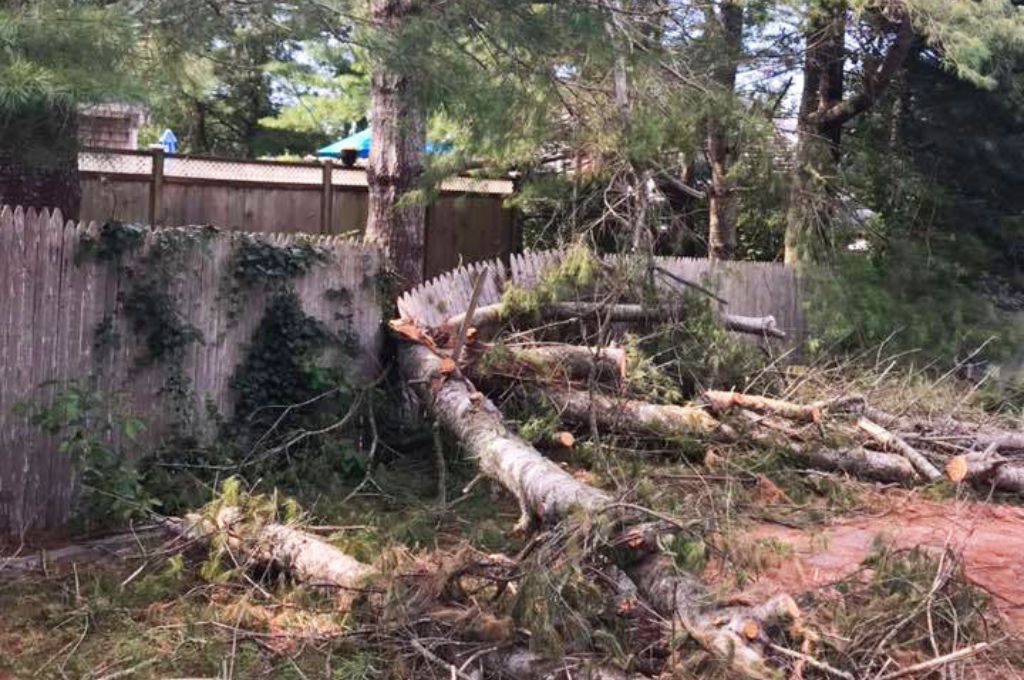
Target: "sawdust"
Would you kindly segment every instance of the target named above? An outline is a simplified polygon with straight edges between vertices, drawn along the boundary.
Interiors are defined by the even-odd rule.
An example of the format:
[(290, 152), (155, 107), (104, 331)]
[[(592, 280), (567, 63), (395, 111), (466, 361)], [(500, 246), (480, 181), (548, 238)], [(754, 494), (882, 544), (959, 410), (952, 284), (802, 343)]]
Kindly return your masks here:
[[(967, 580), (991, 594), (995, 609), (1013, 633), (1024, 634), (1024, 508), (969, 501), (936, 502), (924, 500), (915, 494), (898, 494), (880, 503), (878, 513), (841, 518), (818, 529), (805, 530), (776, 524), (760, 524), (748, 534), (754, 539), (773, 539), (790, 545), (793, 551), (760, 572), (744, 591), (746, 596), (763, 596), (781, 592), (797, 593), (825, 587), (856, 572), (865, 558), (873, 552), (876, 542), (880, 538), (899, 548), (921, 547), (939, 552), (947, 547), (962, 559)], [(715, 576), (713, 566), (708, 575)]]

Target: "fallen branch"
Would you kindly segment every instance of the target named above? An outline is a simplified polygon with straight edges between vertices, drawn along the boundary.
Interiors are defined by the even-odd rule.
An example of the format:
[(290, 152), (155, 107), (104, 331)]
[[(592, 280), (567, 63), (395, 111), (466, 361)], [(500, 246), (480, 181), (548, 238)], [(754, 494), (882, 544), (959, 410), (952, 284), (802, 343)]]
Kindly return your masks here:
[(910, 462), (918, 472), (930, 482), (934, 482), (943, 478), (942, 473), (922, 454), (899, 437), (893, 434), (880, 425), (865, 417), (858, 418), (857, 426), (866, 433), (874, 440), (885, 448), (896, 451)]
[(879, 680), (894, 680), (926, 671), (930, 671), (941, 666), (973, 656), (987, 650), (991, 645), (987, 642), (981, 642), (961, 649), (899, 670), (882, 676)]
[(277, 523), (259, 524), (244, 522), (240, 508), (228, 506), (220, 509), (212, 520), (193, 513), (183, 519), (171, 518), (164, 523), (168, 528), (183, 536), (207, 541), (220, 532), (227, 537), (227, 544), (259, 562), (277, 565), (286, 570), (298, 581), (332, 586), (347, 590), (356, 590), (373, 575), (377, 573), (376, 569), (351, 557), (339, 549), (317, 537), (290, 526)]
[(707, 390), (702, 396), (705, 402), (715, 411), (719, 413), (724, 413), (735, 407), (747, 409), (760, 413), (766, 413), (780, 416), (794, 420), (819, 423), (822, 416), (822, 409), (820, 405), (803, 405), (763, 396), (747, 394), (733, 391), (725, 391)]
[[(595, 316), (615, 322), (642, 323), (668, 321), (678, 317), (682, 311), (677, 307), (669, 306), (646, 307), (638, 304), (604, 304), (589, 302), (551, 302), (542, 305), (538, 311), (543, 319), (562, 320)], [(777, 327), (777, 323), (773, 316), (753, 317), (722, 313), (720, 317), (725, 328), (733, 331), (785, 339), (785, 333)], [(474, 325), (481, 329), (496, 325), (509, 315), (503, 302), (476, 308), (473, 318)], [(444, 324), (450, 328), (460, 328), (465, 320), (465, 314), (459, 314), (448, 319)]]
[(534, 372), (555, 378), (582, 381), (588, 380), (593, 372), (597, 381), (619, 386), (624, 381), (626, 374), (626, 351), (618, 347), (588, 347), (564, 343), (531, 345), (505, 347), (511, 353), (512, 365), (501, 361), (489, 366), (491, 370), (516, 376), (520, 374), (521, 368), (525, 367)]
[(711, 436), (730, 441), (735, 439), (735, 431), (710, 415), (704, 408), (692, 406), (663, 405), (629, 399), (609, 397), (597, 392), (589, 392), (548, 385), (540, 391), (549, 398), (562, 417), (575, 422), (587, 423), (592, 413), (599, 423), (614, 430), (653, 435), (661, 437)]
[(869, 450), (859, 447), (850, 450), (842, 451), (821, 448), (801, 447), (790, 444), (790, 448), (796, 457), (809, 467), (830, 472), (844, 473), (856, 478), (885, 483), (896, 483), (907, 486), (912, 485), (918, 477), (911, 463), (901, 456)]

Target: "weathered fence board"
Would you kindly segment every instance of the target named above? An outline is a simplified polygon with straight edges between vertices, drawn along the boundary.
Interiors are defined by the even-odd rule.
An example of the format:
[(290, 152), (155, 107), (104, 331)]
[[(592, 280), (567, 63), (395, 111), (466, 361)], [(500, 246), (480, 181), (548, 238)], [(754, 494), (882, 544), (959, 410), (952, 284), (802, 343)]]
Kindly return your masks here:
[[(142, 449), (159, 439), (174, 421), (163, 388), (165, 377), (161, 365), (140, 364), (144, 341), (136, 336), (120, 310), (132, 283), (126, 269), (104, 261), (81, 257), (82, 236), (99, 234), (97, 224), (64, 223), (60, 215), (2, 207), (0, 211), (0, 496), (0, 536), (35, 528), (57, 527), (67, 521), (75, 486), (69, 457), (57, 451), (57, 442), (28, 424), (25, 417), (14, 412), (15, 404), (45, 402), (55, 390), (39, 387), (48, 381), (78, 380), (106, 394), (118, 396), (149, 425)], [(179, 311), (204, 337), (186, 348), (182, 369), (191, 382), (194, 411), (202, 417), (207, 399), (226, 415), (231, 414), (233, 398), (229, 383), (264, 312), (270, 293), (260, 288), (246, 289), (236, 315), (231, 312), (225, 285), (238, 241), (258, 236), (237, 232), (215, 232), (184, 254), (185, 262), (170, 283)], [(336, 332), (348, 331), (358, 340), (363, 371), (373, 371), (377, 356), (382, 308), (375, 277), (381, 264), (378, 251), (337, 236), (314, 236), (307, 239), (329, 254), (329, 261), (294, 280), (294, 290), (305, 312)], [(306, 238), (299, 234), (259, 235), (282, 247)], [(161, 234), (179, 229), (148, 231), (135, 257), (142, 257)], [(118, 338), (100, 343), (96, 330), (108, 318)], [(347, 295), (324, 294), (345, 290)]]
[[(803, 341), (805, 326), (802, 310), (800, 282), (794, 270), (780, 263), (760, 262), (714, 262), (701, 258), (657, 257), (657, 265), (684, 280), (710, 288), (728, 302), (727, 312), (748, 316), (773, 315), (779, 328), (787, 333), (789, 346), (798, 346)], [(554, 250), (510, 255), (507, 270), (499, 259), (461, 267), (429, 281), (403, 295), (398, 302), (399, 314), (426, 327), (436, 327), (450, 317), (466, 311), (476, 278), (484, 266), (489, 266), (493, 283), (482, 288), (478, 306), (500, 302), (504, 286), (511, 284), (526, 288), (536, 286), (545, 271), (557, 265), (564, 253)], [(664, 276), (658, 276), (658, 285), (670, 290), (681, 285)]]

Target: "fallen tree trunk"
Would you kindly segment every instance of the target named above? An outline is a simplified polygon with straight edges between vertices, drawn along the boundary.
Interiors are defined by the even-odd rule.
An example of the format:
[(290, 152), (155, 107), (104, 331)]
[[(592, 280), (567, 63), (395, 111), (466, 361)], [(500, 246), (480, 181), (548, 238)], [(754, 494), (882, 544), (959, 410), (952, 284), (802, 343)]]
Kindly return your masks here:
[[(417, 388), (424, 402), (439, 421), (452, 431), (479, 464), (482, 473), (500, 483), (516, 497), (522, 509), (549, 523), (568, 517), (575, 509), (592, 513), (614, 510), (614, 501), (608, 494), (575, 479), (507, 429), (497, 408), (465, 379), (451, 374), (445, 376), (441, 357), (420, 344), (404, 342), (400, 349), (400, 361), (405, 378)], [(708, 650), (727, 661), (738, 671), (749, 678), (771, 678), (777, 675), (768, 665), (760, 643), (760, 634), (764, 629), (763, 612), (757, 608), (725, 608), (715, 606), (706, 588), (696, 576), (675, 569), (671, 562), (657, 554), (623, 567), (637, 583), (640, 594), (661, 614), (678, 618), (695, 639)], [(786, 610), (794, 616), (799, 610), (788, 596), (781, 596), (765, 609), (772, 612)], [(519, 525), (528, 525), (528, 518), (522, 518)]]
[[(640, 323), (669, 321), (680, 316), (681, 310), (677, 307), (664, 305), (649, 308), (638, 304), (603, 304), (591, 302), (550, 302), (542, 305), (538, 312), (543, 319), (559, 320), (592, 317), (618, 322)], [(785, 339), (785, 333), (779, 329), (773, 316), (754, 317), (723, 313), (719, 315), (725, 328), (732, 331)], [(473, 327), (484, 328), (496, 325), (508, 316), (508, 310), (502, 302), (477, 308), (473, 315)], [(444, 324), (451, 328), (459, 328), (465, 320), (465, 314), (459, 314), (448, 319)]]
[(910, 462), (916, 470), (930, 482), (934, 482), (942, 479), (943, 475), (926, 457), (899, 437), (893, 434), (880, 425), (865, 417), (858, 418), (857, 426), (885, 448), (896, 451)]
[(541, 391), (553, 404), (563, 418), (580, 423), (588, 423), (592, 413), (599, 423), (616, 430), (663, 437), (712, 436), (731, 441), (735, 439), (735, 433), (733, 429), (711, 416), (704, 408), (692, 406), (663, 405), (629, 399), (609, 397), (597, 392), (589, 392), (554, 386), (545, 386)]
[(1001, 491), (1020, 493), (1024, 492), (1024, 468), (1009, 466), (1010, 460), (998, 453), (998, 447), (994, 442), (984, 451), (970, 453), (953, 457), (946, 465), (945, 474), (952, 482), (967, 482), (980, 485), (987, 484)]
[(533, 446), (507, 429), (496, 406), (468, 382), (453, 375), (443, 376), (441, 358), (424, 346), (416, 343), (403, 343), (399, 356), (402, 371), (408, 380), (417, 386), (425, 403), (442, 425), (452, 432), (475, 458), (482, 474), (496, 481), (513, 493), (523, 514), (516, 526), (520, 530), (528, 529), (533, 518), (545, 524), (554, 523), (576, 508), (595, 510), (607, 504), (610, 500), (602, 491), (581, 484), (559, 466), (540, 455)]
[(844, 451), (838, 451), (829, 449), (805, 447), (789, 444), (793, 454), (808, 467), (829, 472), (844, 473), (856, 478), (885, 483), (896, 483), (907, 486), (914, 485), (917, 475), (912, 465), (903, 456), (874, 451), (860, 447)]
[[(512, 364), (500, 360), (488, 366), (490, 370), (518, 376), (523, 366), (543, 376), (580, 381), (586, 381), (593, 375), (597, 381), (619, 386), (626, 378), (626, 351), (618, 347), (587, 347), (564, 343), (555, 343), (520, 346), (510, 346), (506, 347), (511, 356)], [(485, 353), (481, 358), (487, 362), (489, 356)]]

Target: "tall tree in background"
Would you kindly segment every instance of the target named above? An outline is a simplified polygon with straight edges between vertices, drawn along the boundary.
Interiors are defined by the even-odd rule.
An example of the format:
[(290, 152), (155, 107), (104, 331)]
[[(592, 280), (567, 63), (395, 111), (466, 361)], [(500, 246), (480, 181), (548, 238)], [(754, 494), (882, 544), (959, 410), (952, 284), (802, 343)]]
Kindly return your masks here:
[(419, 10), (418, 0), (371, 0), (371, 22), (378, 39), (386, 45), (371, 69), (370, 90), (372, 136), (367, 174), (368, 194), (368, 215), (365, 234), (366, 241), (380, 245), (388, 255), (404, 289), (423, 281), (425, 249), (425, 206), (408, 199), (422, 172), (422, 155), (424, 150), (426, 123), (422, 97), (413, 74), (398, 64), (404, 23)]
[(59, 2), (7, 2), (0, 10), (0, 202), (37, 208), (58, 207), (67, 218), (77, 218), (81, 198), (78, 171), (78, 140), (77, 107), (80, 103), (110, 98), (124, 91), (123, 77), (130, 52), (134, 47), (130, 26), (124, 17), (113, 10), (81, 3)]
[[(803, 90), (798, 116), (798, 135), (786, 228), (785, 261), (792, 264), (819, 257), (828, 247), (835, 224), (834, 211), (843, 129), (850, 121), (872, 108), (881, 98), (902, 67), (917, 37), (951, 70), (969, 81), (990, 86), (993, 72), (1024, 43), (1024, 17), (1011, 0), (992, 0), (988, 2), (958, 2), (954, 0), (809, 0), (804, 18)], [(855, 87), (846, 88), (846, 79), (855, 80)], [(856, 69), (850, 69), (850, 61), (856, 61)]]
[[(735, 153), (733, 136), (719, 112), (713, 112), (708, 119), (705, 146), (711, 177), (707, 193), (709, 217), (708, 255), (712, 259), (730, 260), (734, 258), (737, 244), (735, 195), (728, 176), (732, 159)], [(720, 45), (721, 49), (714, 57), (712, 77), (718, 96), (731, 101), (736, 85), (737, 72), (743, 47), (743, 6), (735, 0), (723, 0), (717, 11), (712, 3), (705, 8), (707, 30), (712, 44)]]

